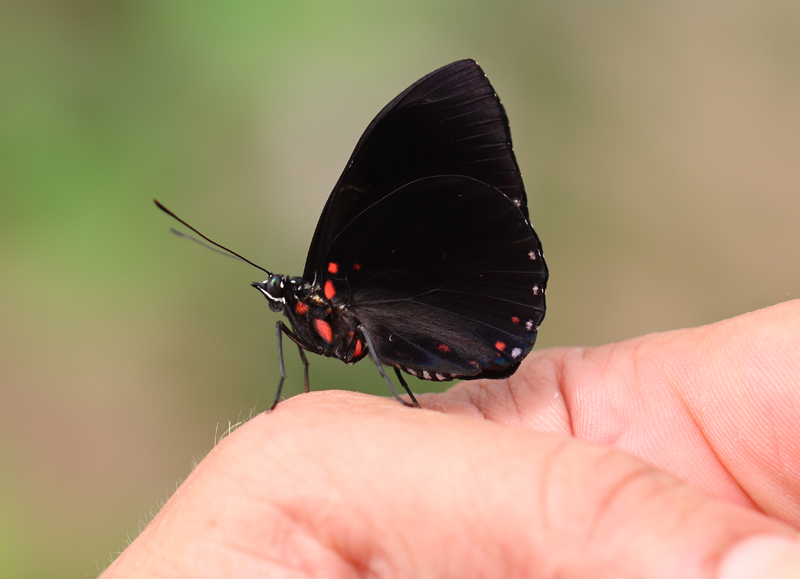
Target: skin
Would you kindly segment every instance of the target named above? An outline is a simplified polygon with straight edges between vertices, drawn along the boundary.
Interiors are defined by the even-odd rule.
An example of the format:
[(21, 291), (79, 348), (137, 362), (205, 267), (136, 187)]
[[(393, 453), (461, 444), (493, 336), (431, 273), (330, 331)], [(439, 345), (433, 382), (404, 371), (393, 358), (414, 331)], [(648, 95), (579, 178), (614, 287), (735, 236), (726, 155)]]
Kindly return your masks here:
[(334, 390), (297, 396), (246, 423), (214, 448), (149, 525), (104, 574), (102, 578), (167, 577), (387, 577), (686, 578), (712, 578), (735, 563), (768, 535), (786, 537), (793, 547), (800, 521), (800, 299), (703, 327), (650, 335), (595, 348), (561, 348), (533, 352), (510, 380), (463, 382), (442, 394), (419, 396), (423, 409), (405, 408), (393, 400)]

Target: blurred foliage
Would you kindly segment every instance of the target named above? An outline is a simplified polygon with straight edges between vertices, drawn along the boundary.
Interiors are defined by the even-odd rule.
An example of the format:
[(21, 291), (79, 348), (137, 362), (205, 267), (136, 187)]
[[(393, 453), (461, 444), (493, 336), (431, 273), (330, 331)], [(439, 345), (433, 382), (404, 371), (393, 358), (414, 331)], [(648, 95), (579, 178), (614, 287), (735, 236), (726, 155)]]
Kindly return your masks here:
[[(463, 1), (457, 2), (222, 2), (35, 0), (0, 2), (0, 430), (0, 577), (93, 576), (132, 538), (214, 442), (216, 432), (266, 406), (276, 384), (275, 316), (249, 284), (259, 273), (169, 236), (170, 223), (149, 201), (155, 196), (204, 232), (274, 271), (299, 275), (319, 211), (361, 132), (381, 107), (416, 78), (454, 59), (473, 56), (483, 65), (509, 112), (517, 155), (526, 180), (533, 222), (543, 241), (552, 276), (539, 346), (595, 344), (649, 332), (705, 323), (800, 296), (800, 194), (800, 5), (790, 0), (688, 3)], [(370, 364), (352, 366), (313, 357), (312, 385), (388, 394)], [(289, 355), (288, 395), (302, 389), (301, 365)], [(437, 384), (412, 381), (415, 391), (437, 389)]]

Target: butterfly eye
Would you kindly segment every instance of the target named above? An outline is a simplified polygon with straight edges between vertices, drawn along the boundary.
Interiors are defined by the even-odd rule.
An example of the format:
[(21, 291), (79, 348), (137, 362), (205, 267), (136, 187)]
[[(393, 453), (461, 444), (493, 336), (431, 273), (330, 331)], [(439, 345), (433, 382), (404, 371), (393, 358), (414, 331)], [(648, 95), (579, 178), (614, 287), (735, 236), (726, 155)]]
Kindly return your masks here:
[(283, 297), (283, 276), (279, 275), (271, 275), (266, 284), (268, 295), (276, 300), (281, 300)]

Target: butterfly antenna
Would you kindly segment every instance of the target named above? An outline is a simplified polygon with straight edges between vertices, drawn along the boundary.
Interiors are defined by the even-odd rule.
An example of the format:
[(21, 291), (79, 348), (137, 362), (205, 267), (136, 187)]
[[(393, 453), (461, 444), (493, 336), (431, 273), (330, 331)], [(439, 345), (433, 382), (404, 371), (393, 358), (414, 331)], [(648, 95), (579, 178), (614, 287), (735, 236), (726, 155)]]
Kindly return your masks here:
[[(176, 220), (189, 229), (214, 246), (223, 250), (228, 254), (261, 270), (271, 276), (271, 272), (247, 259), (235, 252), (209, 238), (187, 223), (172, 212), (155, 199), (152, 199), (159, 209)], [(207, 248), (220, 253), (218, 250), (208, 246), (196, 239), (171, 228), (171, 232), (181, 237), (187, 238)]]

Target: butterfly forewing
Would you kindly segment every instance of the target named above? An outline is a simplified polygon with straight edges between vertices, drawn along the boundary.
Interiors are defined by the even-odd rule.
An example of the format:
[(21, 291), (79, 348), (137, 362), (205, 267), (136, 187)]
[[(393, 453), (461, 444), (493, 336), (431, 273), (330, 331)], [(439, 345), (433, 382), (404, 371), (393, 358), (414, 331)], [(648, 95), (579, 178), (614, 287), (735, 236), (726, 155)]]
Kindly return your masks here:
[(345, 307), (357, 317), (373, 337), (380, 360), (429, 379), (472, 378), (500, 373), (515, 367), (531, 349), (544, 311), (544, 287), (547, 276), (539, 242), (519, 207), (496, 188), (467, 176), (423, 178), (397, 189), (362, 211), (333, 238), (325, 257), (321, 283), (333, 283), (335, 305)]
[(527, 219), (527, 203), (524, 189), (512, 148), (509, 126), (505, 112), (491, 85), (480, 67), (473, 60), (462, 60), (443, 67), (420, 79), (386, 106), (366, 129), (326, 204), (311, 243), (303, 278), (314, 281), (324, 268), (324, 254), (335, 236), (366, 208), (408, 183), (425, 177), (451, 175), (471, 177), (495, 188), (517, 205)]

